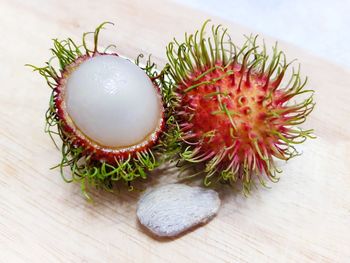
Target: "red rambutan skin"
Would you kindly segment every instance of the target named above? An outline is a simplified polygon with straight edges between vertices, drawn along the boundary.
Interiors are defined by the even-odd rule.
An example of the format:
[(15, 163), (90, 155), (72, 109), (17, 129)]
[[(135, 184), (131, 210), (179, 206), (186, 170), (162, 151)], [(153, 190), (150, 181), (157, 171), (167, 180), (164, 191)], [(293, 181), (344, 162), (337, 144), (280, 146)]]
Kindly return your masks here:
[(209, 68), (194, 72), (186, 81), (186, 85), (178, 84), (178, 91), (181, 97), (179, 111), (180, 127), (183, 134), (182, 139), (190, 145), (194, 145), (197, 157), (196, 161), (207, 161), (217, 156), (217, 165), (219, 170), (232, 169), (242, 178), (245, 167), (261, 172), (270, 173), (267, 160), (273, 156), (286, 160), (284, 143), (279, 135), (290, 138), (288, 124), (296, 117), (291, 113), (298, 108), (288, 108), (285, 103), (291, 98), (289, 93), (277, 88), (281, 81), (282, 76), (270, 81), (268, 75), (254, 72), (237, 63), (233, 63), (223, 68), (217, 62), (217, 67), (206, 74), (202, 74)]
[[(99, 144), (87, 136), (77, 127), (67, 112), (64, 97), (65, 99), (65, 92), (67, 80), (70, 75), (80, 64), (95, 56), (110, 55), (119, 56), (115, 53), (102, 53), (96, 52), (91, 55), (83, 55), (78, 58), (61, 72), (61, 77), (58, 79), (56, 88), (54, 90), (55, 94), (54, 101), (57, 112), (57, 116), (62, 123), (62, 128), (66, 137), (68, 136), (72, 145), (83, 148), (83, 155), (88, 156), (95, 160), (103, 161), (109, 163), (115, 163), (116, 161), (128, 159), (128, 158), (137, 156), (138, 153), (141, 153), (149, 149), (156, 144), (157, 141), (165, 126), (164, 117), (164, 108), (161, 109), (161, 117), (157, 128), (151, 135), (147, 136), (147, 140), (144, 141), (130, 147), (118, 148), (105, 147)], [(154, 87), (157, 91), (160, 95), (160, 90), (158, 86), (154, 83)], [(160, 100), (161, 98), (159, 94)]]
[[(277, 42), (272, 48), (272, 52), (267, 52), (265, 42), (260, 47), (257, 41), (258, 36), (245, 36), (245, 41), (242, 46), (236, 46), (225, 27), (212, 25), (207, 31), (210, 20), (206, 20), (200, 29), (191, 34), (186, 34), (183, 42), (175, 39), (167, 45), (166, 54), (169, 61), (168, 66), (177, 100), (174, 106), (176, 112), (174, 130), (178, 145), (173, 151), (175, 160), (184, 165), (184, 169), (196, 166), (200, 170), (193, 175), (204, 174), (204, 184), (207, 186), (214, 182), (220, 181), (232, 184), (238, 180), (242, 183), (244, 193), (248, 193), (255, 182), (254, 178), (258, 178), (261, 184), (266, 185), (262, 175), (266, 175), (272, 181), (277, 181), (276, 172), (282, 172), (275, 166), (275, 159), (287, 160), (299, 154), (293, 145), (302, 143), (308, 138), (314, 138), (312, 129), (305, 130), (296, 126), (303, 123), (314, 108), (313, 90), (304, 88), (308, 79), (302, 80), (299, 66), (297, 70), (292, 67), (289, 80), (281, 82), (292, 62), (287, 62), (285, 54), (277, 49)], [(296, 97), (301, 99), (297, 102), (293, 101)], [(211, 35), (207, 36), (209, 30)]]

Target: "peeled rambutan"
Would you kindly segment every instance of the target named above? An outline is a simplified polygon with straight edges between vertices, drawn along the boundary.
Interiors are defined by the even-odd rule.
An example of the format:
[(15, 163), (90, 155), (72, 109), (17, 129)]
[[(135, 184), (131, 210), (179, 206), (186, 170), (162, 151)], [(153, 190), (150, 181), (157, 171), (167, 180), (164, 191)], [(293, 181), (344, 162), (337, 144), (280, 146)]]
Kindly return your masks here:
[[(58, 166), (64, 179), (68, 182), (79, 181), (84, 194), (89, 197), (85, 188), (89, 185), (111, 190), (115, 181), (125, 181), (131, 189), (131, 182), (138, 177), (145, 179), (148, 171), (152, 170), (159, 165), (160, 154), (162, 150), (162, 132), (168, 115), (164, 108), (169, 96), (161, 91), (165, 81), (163, 76), (156, 71), (156, 65), (148, 60), (145, 66), (141, 68), (139, 61), (143, 55), (139, 55), (134, 63), (116, 54), (98, 51), (98, 39), (100, 31), (106, 23), (102, 23), (93, 33), (94, 39), (94, 45), (93, 49), (88, 48), (86, 37), (89, 33), (83, 35), (82, 46), (78, 45), (69, 38), (62, 41), (54, 40), (54, 46), (52, 50), (54, 57), (43, 67), (31, 66), (44, 77), (52, 90), (49, 107), (46, 116), (46, 130), (52, 138), (53, 133), (57, 135), (62, 139), (62, 161)], [(63, 169), (68, 166), (72, 176), (68, 180)], [(58, 66), (53, 66), (54, 60), (58, 61)]]
[[(257, 37), (248, 36), (246, 41), (240, 49), (232, 42), (227, 30), (219, 26), (211, 26), (212, 37), (205, 38), (206, 21), (201, 30), (194, 34), (186, 35), (183, 43), (175, 40), (167, 46), (168, 68), (170, 75), (173, 80), (173, 92), (177, 94), (178, 100), (175, 106), (175, 124), (172, 129), (172, 135), (177, 134), (177, 144), (171, 151), (176, 159), (186, 167), (195, 167), (200, 168), (199, 174), (205, 174), (204, 184), (208, 185), (215, 181), (233, 183), (238, 180), (242, 182), (244, 192), (249, 192), (256, 177), (265, 185), (264, 174), (273, 181), (279, 180), (276, 172), (280, 172), (275, 163), (275, 159), (287, 160), (298, 154), (293, 144), (299, 144), (312, 137), (313, 130), (304, 130), (295, 126), (303, 123), (314, 107), (313, 98), (313, 91), (305, 89), (306, 80), (302, 81), (299, 70), (287, 71), (291, 63), (287, 63), (285, 55), (282, 51), (277, 51), (277, 44), (273, 47), (271, 56), (267, 54), (265, 44), (260, 48), (257, 44)], [(290, 76), (289, 81), (284, 80), (289, 72)], [(298, 97), (301, 102), (293, 102)]]

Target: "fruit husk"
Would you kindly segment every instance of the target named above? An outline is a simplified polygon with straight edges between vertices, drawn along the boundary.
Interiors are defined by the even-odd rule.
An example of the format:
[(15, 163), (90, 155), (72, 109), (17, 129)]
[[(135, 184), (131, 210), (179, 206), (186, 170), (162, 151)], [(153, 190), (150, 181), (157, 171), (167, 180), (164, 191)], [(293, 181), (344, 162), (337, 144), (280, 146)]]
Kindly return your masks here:
[[(278, 181), (281, 170), (276, 166), (276, 159), (288, 160), (300, 154), (294, 145), (302, 143), (308, 138), (314, 138), (312, 129), (305, 130), (297, 126), (303, 123), (314, 108), (313, 95), (314, 91), (310, 89), (305, 89), (307, 78), (303, 80), (300, 74), (300, 64), (296, 71), (293, 67), (291, 76), (288, 82), (282, 84), (287, 72), (293, 62), (287, 62), (285, 54), (278, 50), (277, 43), (273, 46), (271, 56), (267, 53), (265, 43), (260, 47), (257, 42), (258, 36), (245, 36), (246, 41), (240, 48), (232, 42), (227, 30), (220, 25), (211, 27), (211, 33), (210, 37), (204, 37), (209, 20), (203, 24), (201, 29), (192, 34), (185, 34), (185, 41), (181, 42), (175, 39), (168, 44), (166, 52), (168, 59), (167, 71), (172, 81), (171, 87), (172, 93), (177, 95), (177, 100), (173, 100), (174, 122), (169, 129), (170, 139), (173, 143), (169, 146), (171, 159), (176, 162), (185, 171), (192, 169), (192, 174), (186, 178), (202, 175), (206, 186), (220, 182), (234, 185), (239, 180), (242, 184), (243, 193), (248, 195), (257, 178), (262, 185), (266, 186), (265, 177), (274, 182)], [(247, 130), (254, 130), (254, 123), (243, 121), (241, 109), (236, 105), (243, 104), (244, 101), (238, 99), (235, 93), (243, 91), (244, 99), (254, 98), (255, 102), (250, 101), (247, 113), (253, 108), (261, 109), (252, 112), (263, 121), (273, 122), (272, 117), (280, 121), (280, 128), (273, 130), (267, 130), (268, 124), (263, 129), (265, 135), (259, 136)], [(257, 106), (257, 99), (261, 105), (275, 103), (277, 108)], [(225, 142), (220, 145), (220, 140), (216, 140), (217, 145), (213, 142), (219, 134)], [(265, 144), (268, 138), (273, 138), (273, 146)], [(265, 92), (265, 96), (255, 96), (259, 90)], [(199, 100), (206, 101), (201, 108), (197, 105)], [(255, 95), (247, 96), (249, 87)], [(244, 148), (236, 145), (244, 141)], [(300, 102), (292, 103), (295, 98), (299, 98)], [(220, 121), (225, 122), (225, 126), (218, 124)], [(226, 126), (230, 128), (223, 132)], [(217, 108), (212, 107), (216, 102)], [(215, 128), (209, 129), (210, 124)], [(234, 84), (229, 84), (232, 79)]]
[[(100, 159), (92, 151), (88, 151), (84, 144), (77, 141), (71, 130), (67, 129), (64, 121), (61, 117), (57, 105), (58, 87), (65, 69), (80, 59), (86, 57), (90, 58), (98, 54), (107, 54), (110, 48), (115, 48), (115, 45), (110, 45), (102, 51), (98, 51), (98, 41), (100, 32), (109, 22), (103, 22), (92, 32), (83, 33), (82, 42), (80, 46), (70, 38), (63, 40), (54, 39), (51, 50), (53, 57), (42, 67), (27, 64), (44, 78), (51, 89), (51, 93), (48, 110), (46, 111), (45, 118), (46, 125), (45, 130), (62, 154), (61, 162), (51, 169), (58, 168), (62, 177), (66, 183), (75, 182), (79, 183), (82, 191), (86, 198), (91, 201), (89, 190), (91, 188), (103, 189), (108, 191), (112, 191), (117, 182), (124, 182), (130, 191), (134, 189), (133, 182), (137, 179), (145, 180), (149, 171), (153, 170), (164, 162), (165, 140), (166, 138), (161, 131), (156, 142), (151, 146), (131, 154), (113, 157), (112, 161), (105, 158)], [(146, 60), (144, 66), (141, 65), (144, 56), (140, 53), (135, 60), (135, 64), (145, 71), (159, 91), (163, 102), (163, 106), (165, 110), (163, 114), (164, 122), (171, 123), (172, 119), (170, 112), (166, 107), (171, 104), (173, 97), (169, 92), (167, 80), (163, 73), (157, 70), (157, 65), (151, 62), (150, 56)], [(87, 36), (93, 35), (93, 41), (94, 45), (91, 49), (87, 43)], [(55, 61), (58, 66), (54, 66)], [(167, 125), (165, 124), (162, 129)]]

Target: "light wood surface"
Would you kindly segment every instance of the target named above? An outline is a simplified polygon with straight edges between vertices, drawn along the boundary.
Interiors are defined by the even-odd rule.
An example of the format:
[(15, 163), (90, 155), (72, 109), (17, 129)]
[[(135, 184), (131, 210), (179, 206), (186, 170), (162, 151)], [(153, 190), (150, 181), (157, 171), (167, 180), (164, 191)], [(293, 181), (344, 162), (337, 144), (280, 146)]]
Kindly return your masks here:
[[(138, 193), (122, 193), (118, 195), (98, 193), (94, 194), (95, 204), (89, 204), (83, 199), (78, 185), (64, 183), (57, 170), (48, 169), (59, 161), (60, 155), (44, 132), (44, 113), (48, 105), (49, 91), (41, 77), (24, 67), (25, 63), (40, 64), (49, 57), (52, 37), (64, 38), (70, 36), (78, 40), (83, 32), (91, 30), (102, 21), (114, 21), (117, 27), (111, 27), (101, 35), (101, 46), (111, 43), (117, 43), (119, 54), (134, 58), (138, 53), (153, 54), (154, 59), (161, 64), (165, 64), (165, 46), (174, 36), (181, 37), (185, 31), (191, 32), (202, 24), (208, 15), (165, 1), (147, 1), (109, 0), (91, 1), (1, 0), (0, 5), (0, 237), (0, 262), (246, 262), (350, 262), (350, 79), (350, 73), (342, 68), (312, 56), (299, 49), (284, 43), (279, 43), (290, 59), (297, 57), (302, 64), (302, 72), (310, 77), (309, 87), (315, 89), (317, 106), (305, 126), (315, 128), (318, 138), (307, 142), (299, 148), (303, 154), (286, 164), (281, 164), (284, 171), (279, 184), (270, 184), (272, 188), (254, 190), (250, 197), (246, 198), (238, 192), (220, 191), (223, 205), (217, 217), (207, 225), (197, 229), (175, 240), (158, 240), (149, 236), (136, 220), (135, 210)], [(242, 34), (250, 34), (249, 29), (213, 18), (214, 23), (222, 23), (229, 27), (234, 39), (241, 39)], [(158, 173), (153, 175), (153, 183), (175, 181)], [(269, 44), (272, 40), (264, 36)]]

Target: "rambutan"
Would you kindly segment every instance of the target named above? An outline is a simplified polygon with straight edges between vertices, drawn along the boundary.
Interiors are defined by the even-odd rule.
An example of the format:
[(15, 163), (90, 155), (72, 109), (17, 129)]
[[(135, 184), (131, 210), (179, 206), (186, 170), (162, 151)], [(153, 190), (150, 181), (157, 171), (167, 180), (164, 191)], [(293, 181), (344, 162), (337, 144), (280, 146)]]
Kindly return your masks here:
[[(93, 32), (83, 34), (82, 45), (78, 45), (71, 39), (60, 41), (55, 38), (52, 50), (53, 58), (48, 61), (44, 67), (37, 67), (30, 65), (44, 77), (52, 90), (49, 106), (46, 116), (46, 131), (50, 136), (57, 135), (62, 139), (61, 153), (63, 158), (58, 166), (65, 181), (69, 182), (76, 181), (80, 182), (84, 194), (89, 197), (85, 188), (89, 185), (111, 190), (115, 181), (123, 181), (132, 189), (131, 182), (140, 177), (146, 179), (148, 171), (152, 170), (160, 164), (160, 157), (163, 147), (162, 134), (168, 114), (164, 107), (167, 103), (169, 96), (161, 90), (164, 85), (163, 75), (157, 72), (155, 64), (148, 60), (144, 67), (138, 65), (143, 55), (139, 55), (134, 64), (116, 53), (98, 52), (98, 39), (100, 31), (106, 23), (103, 23)], [(94, 45), (92, 49), (88, 48), (86, 37), (91, 33), (94, 38)], [(71, 171), (71, 177), (67, 178), (63, 169), (68, 166)], [(53, 66), (54, 60), (58, 61), (58, 66)]]
[[(234, 183), (238, 180), (242, 181), (244, 192), (249, 192), (253, 184), (255, 175), (265, 186), (264, 174), (274, 182), (278, 180), (276, 172), (280, 172), (275, 163), (275, 159), (288, 160), (298, 154), (293, 145), (302, 143), (308, 138), (313, 138), (312, 130), (304, 130), (296, 126), (301, 125), (314, 108), (313, 97), (313, 91), (305, 89), (307, 78), (302, 81), (299, 70), (287, 71), (291, 63), (287, 63), (285, 54), (277, 49), (277, 43), (272, 49), (272, 55), (267, 54), (265, 44), (260, 48), (257, 43), (257, 37), (247, 37), (246, 41), (240, 49), (232, 42), (227, 30), (219, 26), (211, 26), (212, 37), (205, 38), (205, 30), (209, 21), (206, 21), (201, 30), (189, 35), (185, 34), (185, 41), (181, 43), (175, 40), (167, 46), (168, 68), (170, 75), (173, 80), (173, 92), (177, 94), (178, 100), (175, 106), (175, 123), (172, 129), (172, 135), (177, 134), (177, 147), (171, 149), (174, 158), (187, 167), (201, 167), (199, 174), (205, 174), (204, 184), (208, 185), (215, 181)], [(283, 79), (291, 72), (289, 82)], [(291, 102), (298, 97), (301, 102)]]

